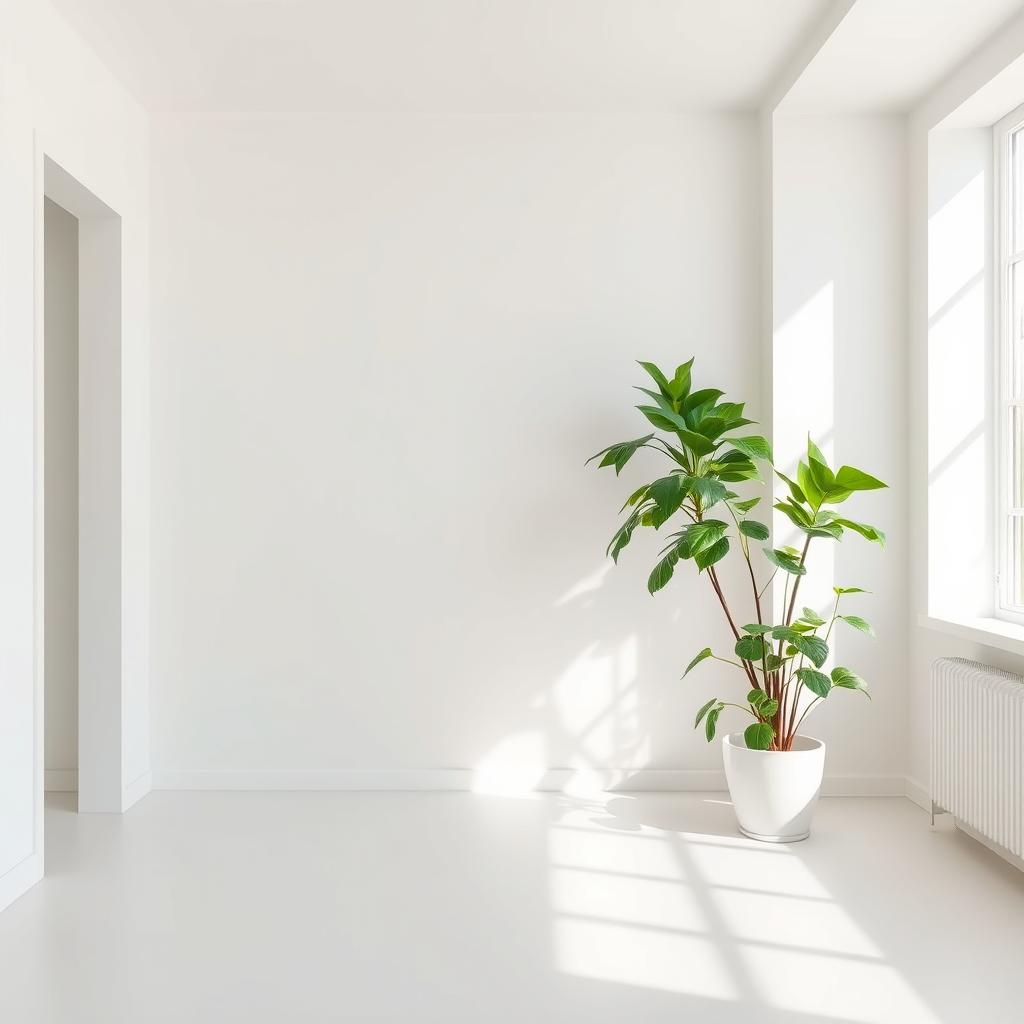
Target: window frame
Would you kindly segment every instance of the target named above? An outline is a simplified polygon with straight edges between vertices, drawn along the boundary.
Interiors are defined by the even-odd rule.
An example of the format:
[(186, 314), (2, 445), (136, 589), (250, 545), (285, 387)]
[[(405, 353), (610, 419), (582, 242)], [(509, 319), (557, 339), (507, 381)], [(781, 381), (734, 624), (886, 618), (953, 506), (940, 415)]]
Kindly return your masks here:
[[(994, 616), (999, 619), (1024, 625), (1024, 604), (1016, 605), (1011, 597), (1016, 577), (1012, 564), (1012, 520), (1024, 518), (1024, 508), (1013, 505), (1013, 409), (1018, 408), (1024, 417), (1024, 396), (1015, 399), (1013, 392), (1014, 364), (1012, 320), (1014, 298), (1012, 275), (1016, 265), (1024, 262), (1024, 239), (1020, 249), (1014, 249), (1015, 219), (1024, 220), (1024, 209), (1018, 212), (1014, 204), (1013, 140), (1017, 133), (1024, 130), (1024, 107), (1023, 103), (993, 125), (993, 235), (996, 271), (993, 284), (993, 399), (995, 478), (994, 524), (996, 564), (994, 568)], [(1023, 180), (1018, 188), (1024, 208), (1024, 184)]]

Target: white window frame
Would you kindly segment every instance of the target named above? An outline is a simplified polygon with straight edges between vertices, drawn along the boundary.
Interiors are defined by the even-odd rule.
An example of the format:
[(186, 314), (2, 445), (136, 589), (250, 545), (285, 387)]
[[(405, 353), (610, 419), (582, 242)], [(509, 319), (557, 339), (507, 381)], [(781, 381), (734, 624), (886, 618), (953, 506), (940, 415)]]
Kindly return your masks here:
[[(1012, 331), (1013, 303), (1012, 274), (1016, 264), (1024, 261), (1024, 247), (1014, 251), (1013, 153), (1012, 146), (1014, 134), (1024, 129), (1024, 104), (993, 125), (993, 232), (996, 273), (993, 287), (994, 309), (994, 352), (995, 494), (994, 511), (996, 543), (995, 590), (994, 601), (995, 617), (1024, 625), (1024, 605), (1015, 605), (1012, 598), (1015, 575), (1011, 561), (1013, 549), (1010, 524), (1014, 518), (1024, 518), (1024, 507), (1015, 507), (1012, 502), (1013, 476), (1012, 409), (1024, 407), (1024, 400), (1013, 397), (1013, 335)], [(1024, 182), (1020, 183), (1019, 193), (1024, 204)]]

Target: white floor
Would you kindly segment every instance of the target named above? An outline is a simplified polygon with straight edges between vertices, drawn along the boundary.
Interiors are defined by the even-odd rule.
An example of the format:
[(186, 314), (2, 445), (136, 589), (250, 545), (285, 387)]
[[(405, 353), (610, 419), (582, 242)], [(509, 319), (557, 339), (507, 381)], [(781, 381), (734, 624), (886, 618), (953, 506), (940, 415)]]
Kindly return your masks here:
[(589, 801), (555, 794), (516, 799), (465, 794), (155, 793), (124, 817), (74, 815), (72, 797), (53, 796), (47, 811), (47, 879), (0, 916), (0, 1020), (8, 1024), (390, 1021), (413, 1022), (774, 1022), (1013, 1022), (1021, 1020), (1020, 965), (1024, 941), (1024, 875), (959, 832), (929, 830), (927, 816), (903, 798), (822, 800), (811, 840), (791, 846), (764, 846), (738, 836), (725, 797), (714, 795), (612, 795)]

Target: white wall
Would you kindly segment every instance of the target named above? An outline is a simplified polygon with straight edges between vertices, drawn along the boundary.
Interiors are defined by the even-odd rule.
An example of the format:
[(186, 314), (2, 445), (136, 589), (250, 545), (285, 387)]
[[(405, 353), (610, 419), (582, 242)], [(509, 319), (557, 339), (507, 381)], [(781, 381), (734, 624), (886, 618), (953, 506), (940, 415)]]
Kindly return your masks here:
[(42, 864), (42, 775), (43, 771), (42, 618), (41, 532), (37, 534), (35, 468), (42, 425), (42, 360), (34, 310), (42, 288), (42, 153), (47, 153), (123, 217), (122, 341), (123, 428), (122, 437), (123, 636), (121, 689), (124, 748), (120, 756), (126, 801), (139, 793), (148, 768), (148, 212), (148, 134), (145, 114), (45, 2), (0, 0), (0, 249), (0, 426), (0, 468), (5, 484), (0, 517), (0, 649), (0, 807), (0, 907), (38, 877)]
[(695, 353), (699, 381), (757, 401), (756, 122), (742, 116), (161, 117), (153, 121), (153, 602), (154, 760), (165, 781), (192, 783), (201, 770), (492, 767), (720, 767), (720, 753), (690, 731), (693, 712), (722, 678), (713, 667), (681, 685), (681, 668), (707, 640), (726, 641), (706, 585), (688, 574), (652, 600), (644, 587), (660, 538), (635, 542), (616, 570), (603, 554), (625, 495), (658, 470), (641, 456), (621, 477), (582, 464), (599, 447), (646, 431), (630, 386), (645, 383), (635, 357), (675, 364)]
[[(45, 492), (45, 651), (45, 764), (49, 785), (57, 782), (56, 774), (77, 773), (78, 757), (78, 409), (79, 235), (77, 218), (53, 202), (46, 199), (44, 228), (45, 280), (44, 402)], [(71, 780), (65, 777), (59, 781), (65, 785)]]
[[(774, 115), (773, 161), (774, 443), (776, 464), (788, 474), (805, 453), (808, 430), (833, 463), (855, 465), (891, 484), (888, 490), (857, 494), (841, 506), (841, 514), (879, 526), (889, 535), (885, 551), (850, 532), (839, 545), (827, 540), (813, 541), (800, 601), (825, 612), (832, 606), (832, 585), (864, 587), (874, 593), (844, 598), (846, 612), (862, 615), (876, 626), (877, 641), (851, 629), (837, 629), (831, 640), (834, 663), (855, 668), (868, 680), (874, 698), (869, 702), (853, 692), (835, 692), (807, 718), (807, 730), (828, 742), (830, 772), (899, 775), (905, 772), (907, 591), (906, 314), (905, 121), (895, 116), (816, 114), (780, 111)], [(775, 543), (795, 543), (799, 539), (787, 519), (777, 517)]]

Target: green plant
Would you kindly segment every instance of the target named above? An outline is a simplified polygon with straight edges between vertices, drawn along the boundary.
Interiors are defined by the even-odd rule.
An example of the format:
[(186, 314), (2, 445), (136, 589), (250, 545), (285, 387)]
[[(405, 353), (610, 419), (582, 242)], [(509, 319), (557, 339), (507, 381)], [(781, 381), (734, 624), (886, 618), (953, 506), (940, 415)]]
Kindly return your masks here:
[[(857, 587), (833, 587), (835, 598), (829, 619), (805, 606), (798, 611), (797, 600), (812, 540), (840, 540), (848, 530), (884, 546), (885, 536), (876, 527), (841, 516), (830, 508), (846, 501), (854, 493), (888, 486), (863, 471), (844, 465), (834, 472), (817, 446), (808, 438), (806, 460), (800, 460), (794, 480), (775, 470), (788, 489), (788, 495), (774, 504), (805, 537), (802, 547), (762, 548), (771, 575), (763, 580), (755, 569), (751, 543), (769, 539), (769, 528), (749, 515), (762, 498), (740, 496), (729, 485), (762, 480), (757, 462), (773, 468), (771, 446), (763, 436), (735, 432), (755, 422), (744, 417), (744, 403), (722, 402), (723, 392), (715, 388), (691, 389), (692, 358), (670, 378), (651, 362), (640, 362), (657, 389), (639, 388), (651, 401), (637, 407), (656, 432), (607, 447), (587, 461), (600, 459), (599, 467), (613, 466), (617, 475), (641, 448), (653, 449), (672, 462), (670, 472), (634, 490), (621, 509), (629, 512), (609, 543), (608, 552), (615, 561), (639, 527), (659, 529), (674, 518), (683, 528), (671, 534), (647, 582), (652, 595), (667, 585), (680, 562), (689, 560), (708, 578), (735, 639), (734, 658), (720, 657), (706, 646), (689, 662), (683, 677), (707, 658), (721, 661), (743, 672), (747, 690), (745, 705), (712, 698), (697, 712), (695, 728), (703, 724), (708, 742), (714, 738), (718, 719), (727, 706), (737, 708), (754, 719), (743, 734), (748, 748), (788, 751), (806, 714), (836, 688), (868, 692), (867, 683), (846, 666), (822, 671), (829, 654), (829, 639), (837, 622), (872, 635), (872, 626), (859, 616), (838, 613), (842, 597), (866, 592)], [(733, 549), (741, 554), (749, 580), (755, 621), (739, 626), (715, 568)], [(781, 624), (766, 621), (766, 591), (779, 571), (785, 575)]]

